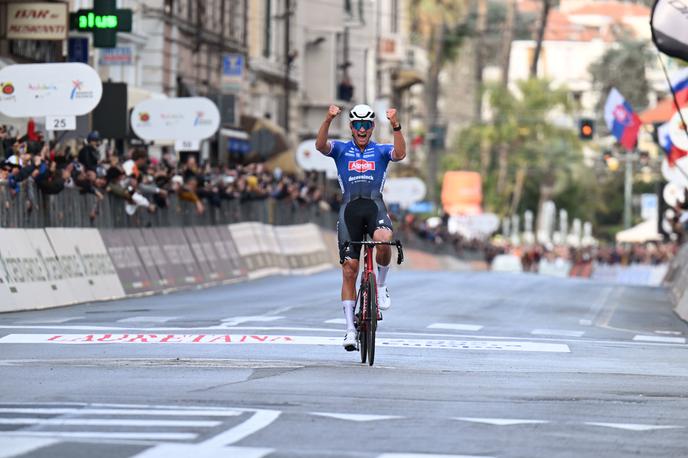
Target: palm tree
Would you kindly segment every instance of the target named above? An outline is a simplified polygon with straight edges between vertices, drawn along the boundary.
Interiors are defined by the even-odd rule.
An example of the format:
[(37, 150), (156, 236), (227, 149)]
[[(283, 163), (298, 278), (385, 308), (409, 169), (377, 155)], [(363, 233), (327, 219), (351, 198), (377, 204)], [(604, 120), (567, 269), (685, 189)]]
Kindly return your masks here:
[[(452, 40), (448, 39), (450, 35), (460, 29), (459, 25), (464, 22), (468, 10), (469, 0), (411, 0), (410, 9), (412, 21), (412, 31), (417, 40), (423, 45), (428, 52), (429, 67), (425, 83), (426, 126), (430, 133), (435, 133), (438, 122), (438, 101), (440, 90), (439, 75), (444, 65), (455, 56), (454, 51), (460, 44), (460, 40)], [(437, 201), (438, 149), (437, 141), (430, 141), (431, 146), (428, 159), (428, 180), (429, 200)]]
[[(511, 214), (519, 207), (525, 184), (538, 182), (538, 205), (551, 198), (561, 177), (570, 173), (572, 167), (581, 163), (580, 147), (574, 131), (560, 126), (552, 122), (550, 116), (554, 112), (567, 114), (572, 109), (567, 92), (563, 89), (552, 90), (547, 80), (531, 79), (517, 82), (517, 94), (501, 85), (488, 86), (487, 93), (492, 113), (492, 121), (488, 123), (475, 123), (462, 131), (458, 136), (453, 153), (444, 164), (446, 169), (465, 169), (479, 171), (483, 177), (485, 200), (487, 208), (502, 214)], [(487, 161), (478, 154), (482, 146), (489, 152)]]

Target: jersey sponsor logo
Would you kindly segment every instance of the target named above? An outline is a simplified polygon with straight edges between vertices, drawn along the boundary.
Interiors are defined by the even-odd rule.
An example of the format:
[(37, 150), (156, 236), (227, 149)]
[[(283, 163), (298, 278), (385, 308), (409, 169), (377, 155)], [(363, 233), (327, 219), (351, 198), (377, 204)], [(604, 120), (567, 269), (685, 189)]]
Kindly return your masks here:
[(375, 170), (375, 162), (362, 159), (354, 161), (349, 161), (348, 166), (348, 171), (355, 171), (359, 173), (364, 173), (368, 171)]
[(364, 175), (357, 175), (355, 176), (350, 176), (348, 179), (349, 182), (372, 181), (374, 181), (374, 176)]

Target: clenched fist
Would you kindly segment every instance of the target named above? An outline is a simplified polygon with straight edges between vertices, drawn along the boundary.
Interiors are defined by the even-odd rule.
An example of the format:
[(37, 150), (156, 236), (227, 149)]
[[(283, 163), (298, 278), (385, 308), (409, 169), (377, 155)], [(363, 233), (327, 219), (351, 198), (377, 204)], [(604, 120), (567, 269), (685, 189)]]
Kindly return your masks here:
[(341, 110), (342, 109), (335, 105), (330, 105), (329, 109), (328, 110), (327, 118), (331, 120), (333, 119), (340, 114)]
[(391, 108), (386, 111), (386, 115), (387, 119), (391, 122), (392, 127), (396, 127), (399, 123), (398, 122), (397, 115), (397, 111), (395, 108)]

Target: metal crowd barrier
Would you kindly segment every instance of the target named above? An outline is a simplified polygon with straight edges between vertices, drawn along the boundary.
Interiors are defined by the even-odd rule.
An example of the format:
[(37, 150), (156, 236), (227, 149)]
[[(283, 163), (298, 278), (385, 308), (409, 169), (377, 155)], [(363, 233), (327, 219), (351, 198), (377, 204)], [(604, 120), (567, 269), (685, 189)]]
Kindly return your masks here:
[(101, 201), (91, 194), (81, 194), (77, 188), (67, 188), (55, 195), (47, 195), (38, 190), (35, 184), (29, 180), (21, 183), (19, 193), (12, 195), (6, 183), (0, 181), (0, 227), (9, 228), (82, 227), (110, 228), (145, 227), (181, 227), (193, 225), (217, 225), (251, 221), (277, 225), (287, 225), (311, 222), (333, 230), (336, 226), (337, 215), (327, 208), (322, 208), (319, 203), (301, 203), (288, 200), (277, 200), (270, 198), (246, 200), (221, 200), (219, 206), (215, 206), (204, 200), (205, 211), (199, 215), (193, 203), (180, 200), (176, 195), (172, 194), (167, 199), (168, 204), (166, 208), (157, 208), (153, 213), (142, 207), (138, 207), (134, 215), (128, 215), (125, 209), (126, 202), (122, 199), (107, 193)]

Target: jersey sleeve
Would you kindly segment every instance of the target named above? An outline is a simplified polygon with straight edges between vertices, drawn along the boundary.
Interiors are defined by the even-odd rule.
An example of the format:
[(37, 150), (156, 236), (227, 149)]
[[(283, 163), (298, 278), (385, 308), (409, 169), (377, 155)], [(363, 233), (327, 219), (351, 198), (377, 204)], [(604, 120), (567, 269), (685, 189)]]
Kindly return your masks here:
[(332, 158), (335, 159), (339, 158), (339, 157), (343, 152), (345, 148), (346, 147), (344, 147), (346, 143), (341, 141), (332, 140), (330, 141), (331, 147), (330, 151), (327, 155)]
[(378, 146), (381, 148), (382, 156), (386, 158), (389, 161), (394, 162), (398, 162), (393, 158), (392, 154), (394, 150), (394, 146), (391, 144), (382, 144)]

